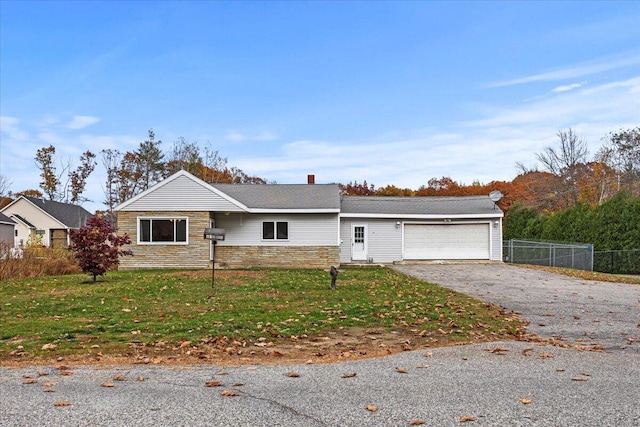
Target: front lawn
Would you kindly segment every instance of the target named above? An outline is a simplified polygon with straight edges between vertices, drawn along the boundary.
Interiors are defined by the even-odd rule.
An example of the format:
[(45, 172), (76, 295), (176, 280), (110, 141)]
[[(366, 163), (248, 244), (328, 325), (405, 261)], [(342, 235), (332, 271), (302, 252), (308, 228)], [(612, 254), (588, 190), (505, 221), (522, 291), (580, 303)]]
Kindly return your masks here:
[(516, 317), (496, 307), (457, 293), (401, 274), (386, 268), (345, 268), (338, 278), (337, 290), (331, 292), (329, 274), (322, 270), (288, 270), (276, 269), (216, 271), (215, 290), (211, 286), (211, 271), (155, 271), (111, 272), (93, 285), (87, 276), (73, 275), (6, 281), (0, 285), (0, 362), (27, 362), (50, 361), (57, 358), (82, 361), (126, 360), (144, 363), (191, 359), (215, 362), (219, 360), (252, 363), (265, 358), (310, 358), (321, 362), (343, 357), (370, 356), (404, 350), (457, 343), (511, 338), (522, 333), (523, 325)]

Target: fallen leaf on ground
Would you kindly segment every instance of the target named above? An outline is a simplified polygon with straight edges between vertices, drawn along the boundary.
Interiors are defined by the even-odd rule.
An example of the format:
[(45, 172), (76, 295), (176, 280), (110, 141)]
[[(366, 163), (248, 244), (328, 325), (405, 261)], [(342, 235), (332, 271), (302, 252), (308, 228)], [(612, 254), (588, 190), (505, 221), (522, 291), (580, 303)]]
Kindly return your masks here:
[(543, 359), (547, 358), (551, 358), (554, 356), (552, 355), (547, 353), (543, 353), (539, 355), (538, 358)]
[(574, 377), (570, 379), (573, 381), (588, 381), (588, 379), (583, 377)]
[(484, 349), (487, 351), (493, 354), (503, 355), (509, 351), (509, 349), (502, 347), (494, 347), (496, 348), (492, 348)]
[(422, 425), (426, 423), (422, 420), (418, 419), (413, 419), (415, 420), (412, 420), (410, 424), (413, 425)]
[(223, 385), (224, 384), (220, 381), (216, 380), (210, 380), (212, 381), (207, 381), (205, 384), (206, 387), (218, 387)]
[(409, 372), (406, 369), (398, 367), (396, 367), (396, 372), (406, 374)]
[(371, 412), (377, 412), (379, 408), (377, 407), (379, 406), (369, 404), (369, 405), (366, 406), (366, 409)]
[(113, 378), (113, 380), (118, 381), (125, 381), (125, 377), (122, 375), (115, 375)]
[(239, 387), (244, 386), (244, 383), (238, 382), (236, 383), (234, 383), (233, 386), (235, 387)]
[(523, 404), (529, 404), (533, 402), (533, 400), (529, 398), (522, 398), (518, 400)]
[(50, 393), (55, 392), (55, 390), (48, 388), (46, 389), (44, 389), (43, 392)]
[(114, 387), (114, 383), (110, 382), (104, 382), (100, 385), (103, 387), (108, 387), (106, 388), (113, 387)]
[(462, 416), (459, 418), (459, 422), (462, 422), (477, 421), (476, 417), (470, 416)]
[(137, 378), (137, 382), (138, 381), (142, 382), (146, 379), (142, 376), (138, 376)]
[(292, 371), (291, 371), (286, 374), (289, 377), (295, 378), (300, 377), (300, 374), (296, 372)]
[(70, 402), (62, 401), (57, 401), (59, 402), (55, 402), (54, 405), (56, 407), (62, 407), (71, 406), (71, 404)]
[(44, 387), (50, 387), (55, 386), (59, 383), (55, 382), (45, 382), (41, 384)]
[(532, 351), (533, 351), (533, 348), (527, 348), (523, 350), (522, 351), (522, 355), (527, 356), (529, 356)]
[(27, 378), (26, 380), (25, 378), (24, 384), (34, 384), (38, 382), (36, 379), (31, 378)]
[(234, 396), (238, 396), (238, 393), (232, 390), (223, 390), (220, 394), (223, 396), (231, 397)]
[(342, 378), (352, 378), (356, 376), (358, 374), (354, 372), (351, 373), (346, 373), (342, 375)]
[(67, 376), (73, 375), (74, 373), (73, 371), (69, 370), (60, 370), (60, 375)]

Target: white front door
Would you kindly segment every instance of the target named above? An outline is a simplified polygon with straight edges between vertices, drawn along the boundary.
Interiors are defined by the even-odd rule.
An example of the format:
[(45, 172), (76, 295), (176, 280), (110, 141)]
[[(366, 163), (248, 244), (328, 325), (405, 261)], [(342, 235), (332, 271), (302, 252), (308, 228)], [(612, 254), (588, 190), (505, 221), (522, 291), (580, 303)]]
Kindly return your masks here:
[(352, 236), (351, 260), (367, 260), (367, 224), (352, 224)]

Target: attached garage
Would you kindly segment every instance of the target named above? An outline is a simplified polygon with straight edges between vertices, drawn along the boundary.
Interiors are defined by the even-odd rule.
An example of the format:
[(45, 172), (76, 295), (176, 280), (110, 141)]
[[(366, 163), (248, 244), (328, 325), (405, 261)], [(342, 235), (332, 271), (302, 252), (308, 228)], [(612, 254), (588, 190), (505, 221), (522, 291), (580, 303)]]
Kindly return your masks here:
[(504, 214), (489, 196), (441, 197), (389, 197), (343, 196), (341, 204), (340, 223), (340, 260), (343, 264), (364, 262), (373, 263), (391, 263), (408, 261), (473, 260), (502, 261), (502, 219)]
[(408, 260), (486, 260), (490, 259), (490, 228), (489, 223), (458, 223), (436, 224), (418, 224), (406, 223), (404, 227), (403, 242), (403, 259)]

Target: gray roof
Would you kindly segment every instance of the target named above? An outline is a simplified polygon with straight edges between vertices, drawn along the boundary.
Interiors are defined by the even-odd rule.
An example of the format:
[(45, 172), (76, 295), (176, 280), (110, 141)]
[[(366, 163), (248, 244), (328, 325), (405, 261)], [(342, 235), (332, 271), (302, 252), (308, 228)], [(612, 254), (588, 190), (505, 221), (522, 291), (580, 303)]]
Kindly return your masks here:
[(398, 216), (403, 215), (462, 215), (495, 214), (501, 217), (502, 211), (486, 196), (442, 197), (417, 197), (343, 196), (341, 212), (352, 214), (385, 214)]
[(0, 213), (0, 223), (16, 224), (15, 223), (15, 221), (8, 217), (4, 214)]
[(86, 221), (93, 215), (82, 207), (78, 205), (70, 204), (24, 196), (28, 200), (35, 205), (65, 225), (70, 228), (79, 228), (85, 225)]
[(302, 210), (325, 209), (340, 210), (340, 191), (337, 184), (217, 184), (211, 184), (212, 186), (252, 209), (279, 209), (283, 210), (292, 209)]

